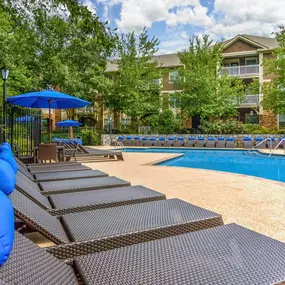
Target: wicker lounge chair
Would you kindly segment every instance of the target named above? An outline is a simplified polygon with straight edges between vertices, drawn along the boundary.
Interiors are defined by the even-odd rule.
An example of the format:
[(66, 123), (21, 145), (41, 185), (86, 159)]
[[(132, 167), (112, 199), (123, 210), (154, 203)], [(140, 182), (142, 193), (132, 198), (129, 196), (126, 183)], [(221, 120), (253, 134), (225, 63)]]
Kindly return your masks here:
[(191, 136), (187, 138), (185, 143), (184, 146), (187, 147), (194, 147), (194, 146), (196, 143), (196, 138), (193, 136)]
[(124, 146), (132, 146), (133, 144), (133, 137), (131, 136), (126, 136), (123, 142)]
[(219, 137), (218, 138), (216, 144), (216, 148), (225, 148), (226, 146), (226, 142), (225, 137), (221, 136)]
[(157, 138), (153, 137), (150, 137), (149, 139), (144, 142), (144, 146), (154, 146), (156, 144)]
[(134, 140), (133, 145), (136, 146), (140, 146), (140, 138), (141, 140), (140, 136), (134, 136)]
[(253, 146), (253, 142), (251, 138), (249, 137), (244, 137), (243, 140), (243, 147), (247, 149), (253, 148), (254, 144)]
[(257, 137), (253, 140), (255, 141), (255, 145), (256, 149), (266, 149), (267, 141), (264, 141), (264, 138), (260, 137)]
[(223, 224), (221, 216), (217, 214), (190, 204), (178, 199), (174, 199), (155, 201), (123, 206), (69, 214), (61, 216), (60, 220), (53, 216), (17, 190), (16, 190), (9, 196), (14, 206), (15, 215), (33, 229), (37, 230), (59, 246), (57, 246), (46, 249), (61, 259), (67, 259), (76, 256), (110, 249), (129, 245), (188, 232), (216, 226)]
[(236, 147), (235, 143), (235, 139), (232, 137), (228, 137), (226, 140), (226, 148), (235, 148)]
[(216, 139), (213, 137), (208, 137), (207, 141), (205, 146), (208, 148), (214, 148), (216, 144)]
[(148, 140), (148, 138), (146, 137), (142, 137), (141, 139), (137, 144), (137, 146), (145, 146), (145, 144)]
[(157, 146), (161, 147), (166, 145), (166, 141), (165, 137), (159, 137), (157, 141), (155, 142), (155, 146)]
[(54, 181), (65, 180), (80, 179), (89, 178), (102, 177), (106, 177), (109, 175), (106, 173), (102, 172), (98, 170), (78, 171), (71, 171), (61, 172), (49, 173), (51, 172), (35, 174), (30, 173), (26, 167), (24, 167), (20, 164), (18, 164), (18, 169), (25, 175), (32, 180), (37, 182)]
[(175, 147), (180, 147), (184, 146), (185, 141), (184, 137), (181, 137), (181, 136), (177, 138), (173, 145)]
[(175, 141), (175, 137), (168, 137), (166, 144), (167, 147), (172, 147)]
[(82, 196), (82, 192), (68, 193), (63, 194), (51, 195), (48, 198), (41, 193), (39, 188), (35, 184), (31, 184), (27, 178), (17, 176), (17, 183), (16, 187), (19, 191), (32, 200), (38, 205), (49, 212), (53, 215), (60, 215), (75, 212), (105, 208), (130, 204), (146, 202), (165, 199), (165, 195), (142, 186), (132, 186), (116, 188), (112, 188), (101, 190), (87, 191)]
[(17, 179), (20, 177), (23, 179), (28, 179), (30, 183), (30, 187), (34, 187), (43, 190), (40, 192), (47, 196), (54, 194), (68, 193), (85, 191), (96, 190), (119, 187), (130, 186), (130, 183), (121, 179), (112, 176), (110, 177), (86, 178), (82, 179), (66, 180), (54, 181), (44, 182), (40, 182), (38, 187), (36, 182), (33, 181), (29, 178), (19, 171), (16, 175)]
[(204, 137), (198, 137), (198, 138), (195, 145), (193, 146), (196, 147), (201, 148), (205, 146), (206, 142), (206, 141)]
[(15, 232), (15, 240), (13, 250), (8, 260), (0, 269), (0, 284), (11, 285), (17, 284), (26, 285), (50, 284), (57, 285), (71, 285), (80, 284), (89, 285), (124, 284), (128, 285), (139, 284), (149, 285), (158, 284), (171, 285), (175, 284), (186, 285), (193, 284), (197, 285), (212, 284), (249, 284), (254, 285), (285, 284), (285, 270), (284, 266), (285, 244), (242, 227), (235, 224), (230, 224), (209, 229), (174, 236), (97, 253), (76, 257), (68, 262), (60, 260), (35, 244), (19, 233)]

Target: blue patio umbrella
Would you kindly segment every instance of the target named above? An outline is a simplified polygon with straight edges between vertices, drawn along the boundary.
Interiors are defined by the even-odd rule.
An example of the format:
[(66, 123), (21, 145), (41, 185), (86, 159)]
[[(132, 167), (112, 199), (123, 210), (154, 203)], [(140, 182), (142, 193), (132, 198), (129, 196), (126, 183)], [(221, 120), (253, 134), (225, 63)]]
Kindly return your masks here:
[(56, 126), (63, 127), (77, 127), (82, 125), (82, 123), (72, 120), (63, 120), (65, 121), (58, 122), (57, 121)]
[(86, 106), (90, 104), (90, 103), (81, 99), (53, 90), (45, 90), (41, 91), (33, 92), (15, 96), (8, 98), (8, 101), (10, 104), (17, 105), (24, 107), (35, 108), (49, 108), (49, 136), (51, 142), (51, 126), (50, 122), (51, 116), (51, 109), (62, 109), (77, 108), (81, 108)]

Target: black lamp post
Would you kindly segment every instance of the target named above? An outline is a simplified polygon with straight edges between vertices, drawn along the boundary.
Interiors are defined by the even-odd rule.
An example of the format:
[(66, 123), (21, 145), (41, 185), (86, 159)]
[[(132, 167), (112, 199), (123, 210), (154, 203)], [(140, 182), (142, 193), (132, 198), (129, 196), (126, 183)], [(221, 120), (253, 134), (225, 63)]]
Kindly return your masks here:
[(9, 74), (9, 70), (7, 68), (3, 67), (4, 68), (1, 68), (2, 77), (3, 81), (3, 122), (4, 127), (3, 138), (4, 143), (6, 139), (6, 133), (5, 135), (7, 123), (7, 114), (6, 107), (7, 97), (6, 86), (6, 82), (8, 78)]

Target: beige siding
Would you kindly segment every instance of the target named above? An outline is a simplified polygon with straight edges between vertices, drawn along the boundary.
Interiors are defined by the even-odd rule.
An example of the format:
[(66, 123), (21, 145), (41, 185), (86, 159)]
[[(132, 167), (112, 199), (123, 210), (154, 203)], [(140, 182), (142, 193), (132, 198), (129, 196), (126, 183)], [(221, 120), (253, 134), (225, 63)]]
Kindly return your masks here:
[(257, 49), (256, 47), (249, 44), (243, 41), (239, 40), (238, 40), (223, 50), (223, 53), (230, 53), (234, 52), (249, 51), (255, 50)]

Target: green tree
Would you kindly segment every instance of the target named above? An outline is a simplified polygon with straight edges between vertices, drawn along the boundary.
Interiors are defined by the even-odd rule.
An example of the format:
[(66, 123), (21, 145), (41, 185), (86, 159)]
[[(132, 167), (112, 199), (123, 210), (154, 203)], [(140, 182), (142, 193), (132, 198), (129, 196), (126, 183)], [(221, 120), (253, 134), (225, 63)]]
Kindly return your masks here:
[(262, 104), (265, 109), (272, 110), (276, 114), (285, 113), (285, 28), (282, 24), (279, 28), (279, 31), (275, 33), (276, 38), (279, 44), (279, 47), (275, 49), (274, 53), (274, 58), (270, 59), (264, 61), (264, 70), (266, 74), (273, 74), (275, 75), (274, 79), (270, 82), (264, 83), (262, 87), (263, 99)]
[(183, 66), (179, 70), (179, 75), (175, 83), (183, 92), (176, 93), (175, 95), (182, 111), (190, 117), (197, 116), (203, 119), (213, 117), (230, 117), (235, 116), (237, 105), (243, 100), (245, 92), (245, 88), (242, 80), (237, 77), (230, 77), (225, 74), (220, 76), (219, 68), (222, 64), (222, 55), (221, 51), (222, 43), (213, 44), (208, 35), (204, 35), (202, 38), (195, 36), (191, 36), (189, 40), (189, 47), (178, 55)]
[(158, 111), (160, 102), (160, 85), (156, 82), (163, 76), (157, 62), (153, 60), (153, 56), (157, 52), (159, 43), (158, 39), (154, 38), (149, 39), (146, 29), (137, 37), (134, 33), (122, 34), (119, 38), (116, 53), (117, 58), (115, 61), (118, 66), (118, 71), (109, 75), (113, 83), (109, 93), (105, 98), (105, 106), (116, 114), (123, 113), (132, 118), (132, 123), (136, 124), (138, 120), (142, 119), (146, 116)]

